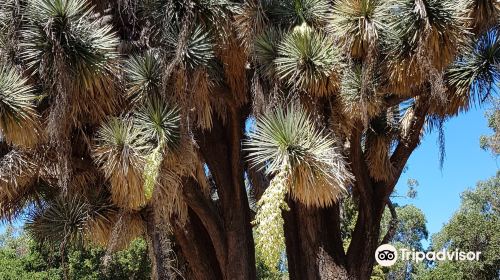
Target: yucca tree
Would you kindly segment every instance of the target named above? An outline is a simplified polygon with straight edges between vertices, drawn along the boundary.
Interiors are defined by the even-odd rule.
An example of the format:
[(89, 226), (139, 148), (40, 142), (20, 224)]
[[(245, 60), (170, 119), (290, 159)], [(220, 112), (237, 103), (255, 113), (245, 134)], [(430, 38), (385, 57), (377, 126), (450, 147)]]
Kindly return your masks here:
[(334, 142), (331, 137), (315, 127), (311, 119), (304, 110), (295, 106), (290, 106), (284, 110), (279, 108), (274, 112), (270, 112), (257, 121), (256, 127), (247, 144), (247, 150), (253, 167), (261, 167), (268, 176), (274, 176), (257, 204), (258, 209), (255, 218), (256, 227), (255, 232), (256, 249), (270, 268), (277, 268), (281, 252), (284, 248), (283, 220), (280, 215), (282, 210), (289, 211), (285, 200), (286, 196), (312, 207), (326, 207), (331, 206), (345, 193), (351, 177), (341, 152), (334, 148)]
[[(21, 15), (19, 26), (7, 26), (3, 35), (5, 50), (14, 42), (19, 42), (19, 53), (13, 59), (3, 52), (0, 76), (2, 100), (2, 137), (7, 146), (7, 154), (3, 157), (2, 215), (3, 219), (13, 219), (27, 211), (29, 220), (28, 228), (40, 242), (47, 242), (64, 251), (67, 246), (95, 244), (107, 246), (110, 252), (126, 247), (133, 238), (147, 234), (152, 248), (160, 245), (151, 207), (154, 188), (158, 189), (160, 170), (172, 170), (170, 166), (161, 166), (165, 154), (178, 144), (179, 120), (178, 110), (167, 104), (165, 100), (149, 98), (140, 102), (128, 102), (127, 92), (132, 90), (132, 85), (120, 85), (123, 73), (118, 66), (123, 62), (118, 59), (118, 38), (110, 25), (104, 22), (88, 2), (76, 0), (34, 1), (7, 1), (2, 4), (2, 15), (6, 17), (11, 13)], [(153, 262), (159, 271), (169, 272), (164, 264)], [(126, 106), (136, 113), (129, 116), (119, 105)], [(167, 191), (156, 190), (161, 195)], [(171, 174), (178, 176), (175, 169)]]
[[(485, 102), (495, 91), (500, 78), (499, 3), (493, 0), (241, 0), (146, 0), (88, 1), (82, 0), (4, 0), (0, 6), (0, 131), (2, 135), (0, 170), (0, 218), (14, 219), (28, 213), (30, 231), (42, 241), (57, 244), (98, 244), (107, 246), (109, 252), (125, 247), (133, 237), (147, 235), (156, 279), (176, 278), (174, 271), (185, 273), (184, 279), (255, 279), (256, 273), (255, 257), (274, 270), (285, 251), (290, 279), (369, 279), (373, 267), (375, 250), (386, 233), (380, 226), (381, 217), (407, 161), (425, 133), (474, 104)], [(353, 194), (359, 214), (349, 247), (344, 251), (340, 226), (340, 198), (348, 192)], [(179, 260), (177, 268), (170, 262), (172, 247)]]

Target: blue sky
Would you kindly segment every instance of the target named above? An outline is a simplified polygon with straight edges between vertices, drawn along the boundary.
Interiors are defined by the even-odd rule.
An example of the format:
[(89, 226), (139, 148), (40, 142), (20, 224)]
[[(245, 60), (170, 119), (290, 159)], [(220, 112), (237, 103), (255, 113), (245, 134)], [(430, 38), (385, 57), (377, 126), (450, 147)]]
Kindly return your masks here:
[[(414, 204), (425, 213), (427, 220), (427, 227), (430, 234), (437, 233), (458, 208), (460, 204), (460, 193), (469, 188), (474, 188), (477, 181), (486, 179), (495, 175), (498, 168), (497, 160), (487, 151), (480, 149), (479, 144), (479, 136), (492, 133), (488, 126), (485, 114), (486, 108), (474, 108), (469, 111), (451, 119), (445, 124), (446, 156), (442, 172), (439, 167), (439, 147), (437, 143), (437, 133), (427, 134), (421, 144), (412, 155), (408, 162), (408, 169), (401, 177), (396, 188), (399, 195), (405, 195), (407, 190), (407, 182), (409, 178), (415, 179), (420, 183), (417, 188), (418, 194), (415, 199), (407, 199), (395, 198), (394, 201), (400, 204)], [(429, 242), (424, 242), (425, 246)]]

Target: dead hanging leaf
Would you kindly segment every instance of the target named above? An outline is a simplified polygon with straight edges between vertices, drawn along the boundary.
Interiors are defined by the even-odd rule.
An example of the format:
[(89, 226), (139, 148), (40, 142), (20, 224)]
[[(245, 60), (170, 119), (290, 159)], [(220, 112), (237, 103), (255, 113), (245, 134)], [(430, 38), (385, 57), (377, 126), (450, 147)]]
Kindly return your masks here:
[(386, 136), (377, 135), (373, 135), (366, 141), (369, 145), (366, 149), (366, 158), (368, 162), (368, 166), (369, 172), (371, 177), (380, 182), (389, 182), (394, 179), (395, 173), (395, 169), (390, 160), (390, 144), (391, 138)]

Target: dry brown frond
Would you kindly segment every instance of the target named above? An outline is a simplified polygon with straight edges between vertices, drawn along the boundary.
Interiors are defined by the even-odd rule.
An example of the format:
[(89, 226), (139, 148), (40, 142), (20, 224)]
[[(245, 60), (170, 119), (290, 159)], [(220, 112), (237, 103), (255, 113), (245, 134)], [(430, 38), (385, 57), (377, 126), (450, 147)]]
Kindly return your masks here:
[(3, 137), (7, 143), (23, 147), (30, 148), (34, 147), (39, 141), (43, 133), (40, 128), (41, 125), (37, 119), (31, 120), (17, 120), (6, 117), (4, 119), (5, 122), (0, 122), (0, 128)]
[(333, 94), (338, 92), (340, 87), (340, 79), (338, 74), (334, 71), (333, 70), (330, 76), (323, 79), (318, 80), (307, 85), (304, 90), (309, 94), (319, 97), (325, 97)]
[(153, 197), (158, 215), (164, 219), (168, 219), (175, 215), (180, 224), (184, 224), (188, 217), (188, 210), (187, 205), (184, 200), (182, 189), (181, 176), (174, 170), (167, 170), (162, 172), (161, 178), (159, 183), (153, 194)]
[(140, 214), (136, 212), (131, 212), (133, 213), (129, 213), (123, 217), (125, 226), (124, 225), (124, 230), (120, 232), (121, 242), (118, 243), (118, 248), (124, 248), (128, 246), (131, 242), (138, 237), (142, 236), (145, 232), (145, 227), (144, 222)]
[(211, 89), (213, 85), (211, 81), (208, 73), (203, 69), (197, 69), (193, 75), (192, 89), (191, 93), (192, 95), (190, 99), (192, 104), (189, 109), (193, 111), (193, 122), (197, 124), (198, 127), (206, 129), (210, 129), (212, 126), (212, 108), (210, 100)]
[(340, 0), (334, 2), (333, 12), (328, 29), (335, 36), (340, 39), (341, 44), (345, 47), (353, 58), (359, 59), (368, 55), (377, 43), (379, 37), (379, 33), (387, 28), (385, 22), (389, 15), (390, 1), (368, 0)]
[(12, 150), (1, 159), (0, 164), (0, 218), (9, 220), (21, 212), (26, 204), (28, 194), (33, 191), (33, 183), (35, 182), (37, 174), (37, 166), (33, 160), (31, 153), (27, 151)]
[[(330, 206), (340, 198), (344, 194), (344, 189), (335, 186), (344, 186), (346, 181), (350, 181), (350, 174), (346, 167), (344, 162), (331, 163), (336, 167), (336, 172), (339, 172), (334, 176), (325, 176), (320, 174), (311, 176), (312, 173), (316, 172), (307, 164), (300, 164), (295, 167), (292, 172), (293, 175), (289, 175), (287, 179), (288, 183), (290, 196), (294, 199), (301, 202), (308, 207), (326, 207)], [(325, 166), (325, 169), (330, 168)]]
[(69, 114), (74, 125), (78, 126), (83, 123), (98, 124), (104, 121), (107, 116), (115, 114), (123, 106), (124, 98), (122, 92), (116, 80), (116, 74), (119, 68), (114, 64), (117, 62), (109, 62), (108, 68), (103, 72), (93, 74), (92, 81), (85, 81), (84, 79), (71, 81), (75, 89), (71, 91), (75, 94), (71, 99), (70, 110)]
[[(424, 31), (424, 38), (419, 43), (416, 54), (419, 68), (422, 75), (430, 84), (431, 95), (436, 102), (446, 104), (446, 97), (445, 97), (447, 89), (444, 83), (444, 70), (453, 60), (458, 51), (457, 41), (440, 40), (442, 32), (434, 28)], [(442, 46), (447, 43), (456, 45), (454, 47), (446, 46)], [(444, 56), (436, 60), (434, 55)], [(448, 33), (444, 33), (443, 37), (447, 38)]]
[(27, 83), (27, 79), (23, 78), (21, 74), (12, 66), (0, 65), (0, 137), (10, 145), (16, 145), (29, 148), (34, 147), (39, 140), (40, 136), (40, 123), (38, 114), (35, 107), (35, 102), (36, 97), (34, 93), (34, 88)]
[(86, 229), (87, 229), (86, 236), (89, 244), (91, 244), (105, 247), (111, 235), (112, 227), (116, 223), (117, 211), (111, 210), (101, 215), (97, 215), (89, 219)]
[(186, 92), (187, 92), (188, 85), (187, 83), (188, 79), (187, 75), (188, 75), (186, 68), (182, 66), (179, 66), (172, 70), (172, 72), (173, 82), (172, 82), (174, 90), (174, 95), (177, 100), (181, 105), (181, 107), (185, 107), (184, 104), (189, 101), (188, 100)]
[(389, 55), (383, 67), (387, 77), (386, 82), (387, 86), (386, 91), (391, 92), (403, 97), (410, 97), (413, 92), (413, 88), (420, 86), (425, 81), (422, 71), (420, 71), (419, 62), (415, 55), (401, 56), (401, 57)]
[(198, 159), (194, 150), (193, 142), (188, 136), (184, 134), (180, 142), (180, 146), (174, 150), (166, 153), (163, 160), (157, 181), (157, 185), (153, 194), (153, 199), (158, 215), (162, 218), (168, 220), (172, 215), (176, 216), (181, 224), (187, 220), (187, 204), (185, 203), (182, 191), (182, 177), (189, 176), (196, 178), (196, 167)]
[(443, 98), (446, 98), (446, 103), (436, 101), (431, 95), (429, 98), (429, 112), (437, 116), (442, 117), (453, 116), (468, 110), (471, 104), (470, 100), (470, 96), (468, 92), (463, 92), (457, 91), (456, 87), (450, 86), (448, 87)]
[(238, 35), (238, 37), (242, 42), (246, 52), (248, 55), (252, 51), (255, 37), (258, 34), (264, 32), (267, 25), (268, 18), (267, 17), (263, 7), (261, 1), (257, 0), (248, 0), (243, 3), (238, 9), (234, 18), (234, 26)]
[(75, 172), (72, 177), (70, 185), (73, 191), (77, 192), (86, 190), (89, 186), (93, 185), (99, 178), (99, 177), (95, 170), (86, 170), (79, 172)]
[(418, 0), (414, 1), (400, 1), (396, 6), (401, 11), (393, 15), (393, 23), (391, 27), (394, 31), (389, 37), (388, 54), (386, 61), (387, 66), (385, 70), (391, 90), (400, 95), (407, 96), (414, 86), (418, 86), (429, 80), (432, 94), (446, 101), (444, 97), (446, 89), (443, 80), (443, 71), (453, 62), (459, 51), (465, 44), (469, 34), (466, 24), (466, 19), (460, 15), (464, 7), (463, 1), (437, 0), (431, 0), (425, 1)]
[(145, 227), (144, 222), (140, 214), (136, 212), (127, 212), (119, 213), (115, 211), (109, 211), (103, 215), (99, 215), (91, 218), (88, 225), (87, 234), (88, 241), (92, 244), (107, 247), (109, 253), (115, 252), (121, 250), (126, 249), (131, 242), (136, 238), (144, 235), (145, 231)]
[(1, 158), (0, 165), (0, 196), (10, 200), (14, 199), (17, 196), (24, 191), (27, 186), (36, 179), (37, 171), (37, 167), (29, 151), (13, 150)]
[(235, 38), (237, 38), (233, 30), (227, 39), (227, 41), (218, 49), (218, 54), (223, 64), (225, 79), (231, 90), (232, 97), (233, 97), (237, 104), (243, 104), (248, 101), (247, 90), (247, 63), (248, 59), (244, 49)]
[(390, 160), (390, 154), (389, 154), (391, 138), (387, 136), (383, 135), (371, 135), (367, 140), (366, 155), (366, 159), (368, 162), (369, 175), (377, 181), (388, 182), (393, 180), (395, 174), (395, 170)]
[(227, 101), (223, 98), (219, 96), (215, 96), (212, 94), (211, 96), (212, 112), (215, 112), (222, 122), (224, 124), (228, 123), (227, 122), (228, 114), (228, 106)]
[[(285, 192), (289, 193), (291, 197), (303, 203), (309, 207), (325, 207), (333, 204), (350, 183), (352, 179), (341, 151), (337, 146), (334, 137), (317, 128), (314, 121), (302, 106), (291, 105), (285, 110), (279, 107), (258, 119), (255, 132), (251, 133), (246, 149), (249, 153), (251, 167), (262, 166), (267, 174), (285, 176)], [(284, 187), (279, 187), (280, 193)]]
[(350, 136), (354, 123), (354, 121), (345, 111), (341, 101), (336, 95), (335, 97), (330, 100), (330, 110), (331, 114), (329, 118), (329, 127), (333, 132), (337, 136), (341, 139), (346, 139)]
[(130, 121), (113, 118), (102, 126), (98, 132), (96, 144), (92, 151), (92, 155), (96, 163), (104, 172), (105, 177), (110, 180), (112, 200), (115, 204), (125, 209), (138, 210), (147, 203), (143, 186), (144, 182), (143, 177), (143, 173), (145, 161), (144, 157), (150, 149), (146, 139), (141, 134), (140, 130)]
[(62, 66), (63, 70), (58, 70), (63, 73), (58, 77), (60, 85), (56, 91), (48, 122), (47, 131), (53, 134), (60, 130), (69, 130), (73, 126), (78, 127), (84, 124), (98, 124), (104, 121), (106, 117), (115, 113), (123, 103), (123, 98), (120, 90), (115, 80), (115, 74), (118, 70), (117, 66), (111, 65), (108, 69), (99, 73), (88, 73), (88, 77), (81, 77), (77, 78), (68, 76), (69, 70)]
[[(442, 117), (449, 116), (457, 115), (461, 112), (468, 111), (471, 105), (470, 99), (470, 95), (464, 94), (458, 94), (453, 88), (447, 92), (447, 98), (448, 102), (447, 102), (446, 106), (442, 106), (444, 110), (440, 110), (430, 111)], [(431, 107), (435, 104), (431, 103)]]
[(220, 97), (214, 94), (215, 84), (206, 68), (198, 68), (191, 72), (182, 67), (178, 67), (173, 74), (173, 87), (175, 88), (173, 98), (181, 109), (182, 114), (188, 116), (189, 123), (203, 129), (211, 129), (214, 112), (221, 117), (222, 121), (226, 121), (226, 102)]
[(318, 97), (322, 97), (333, 94), (338, 90), (339, 82), (338, 74), (335, 70), (341, 63), (341, 57), (337, 47), (332, 39), (325, 34), (316, 30), (304, 23), (300, 26), (296, 27), (285, 35), (277, 47), (277, 56), (274, 60), (276, 70), (276, 74), (280, 81), (287, 85), (292, 92), (304, 92), (310, 95)]
[(470, 26), (476, 34), (481, 34), (481, 33), (498, 24), (500, 19), (500, 2), (496, 0), (468, 0), (466, 8), (464, 11), (467, 17), (471, 19), (470, 22)]
[(293, 166), (287, 177), (289, 193), (291, 197), (304, 204), (308, 207), (326, 207), (330, 206), (338, 200), (345, 192), (346, 186), (351, 182), (352, 178), (351, 174), (347, 167), (345, 160), (341, 153), (340, 148), (332, 146), (324, 151), (325, 153), (319, 158), (315, 158), (311, 155), (305, 156), (310, 158)]
[(114, 203), (121, 207), (128, 209), (136, 210), (140, 208), (146, 204), (146, 199), (144, 191), (142, 187), (143, 184), (142, 173), (132, 168), (128, 168), (125, 172), (118, 171), (112, 174), (110, 178), (112, 199)]
[[(429, 64), (440, 72), (444, 70), (454, 59), (460, 47), (463, 46), (464, 40), (468, 36), (465, 19), (459, 15), (464, 7), (462, 1), (456, 1), (442, 0), (438, 1), (434, 0), (427, 2), (420, 0), (416, 0), (413, 10), (408, 5), (404, 9), (409, 9), (409, 14), (406, 20), (409, 26), (408, 31), (410, 36), (415, 36), (412, 38), (408, 38), (416, 49), (417, 60), (427, 59)], [(423, 72), (428, 69), (422, 69)]]
[[(459, 29), (455, 26), (451, 26), (444, 32), (436, 28), (431, 28), (423, 32), (424, 36), (419, 43), (418, 47), (423, 49), (421, 51), (417, 51), (417, 59), (420, 60), (425, 58), (429, 60), (429, 63), (439, 71), (443, 71), (454, 59), (459, 49), (463, 42), (463, 38), (466, 38), (465, 28)], [(424, 71), (427, 69), (421, 69)]]
[(34, 160), (38, 165), (39, 169), (38, 170), (38, 177), (48, 183), (52, 185), (57, 185), (58, 173), (58, 157), (56, 152), (53, 148), (46, 144), (42, 144), (37, 146), (33, 154)]

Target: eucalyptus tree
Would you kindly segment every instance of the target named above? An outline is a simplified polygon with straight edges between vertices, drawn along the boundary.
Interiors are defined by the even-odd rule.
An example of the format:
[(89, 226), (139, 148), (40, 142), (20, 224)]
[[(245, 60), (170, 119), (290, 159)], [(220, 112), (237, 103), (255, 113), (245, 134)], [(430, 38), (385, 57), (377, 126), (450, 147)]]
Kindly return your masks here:
[[(135, 236), (147, 233), (155, 278), (175, 278), (169, 258), (169, 238), (175, 243), (174, 251), (186, 266), (187, 279), (255, 279), (255, 249), (266, 265), (274, 267), (285, 249), (290, 279), (369, 279), (374, 261), (374, 252), (380, 239), (382, 214), (408, 159), (427, 130), (441, 127), (444, 120), (491, 96), (499, 77), (500, 46), (498, 35), (499, 4), (493, 0), (295, 0), (233, 1), (221, 0), (118, 0), (114, 1), (54, 0), (3, 0), (1, 4), (0, 41), (1, 52), (0, 91), (2, 146), (0, 207), (3, 219), (15, 218), (28, 208), (30, 229), (37, 236), (60, 245), (94, 242), (107, 245), (109, 252), (125, 246)], [(347, 190), (354, 195), (358, 213), (349, 248), (343, 249), (339, 200)], [(250, 202), (258, 201), (254, 212)]]
[(480, 144), (481, 148), (486, 150), (490, 150), (493, 155), (497, 156), (500, 150), (499, 148), (500, 142), (499, 140), (500, 134), (498, 130), (500, 123), (500, 113), (499, 106), (500, 102), (497, 98), (494, 102), (494, 107), (487, 112), (487, 116), (488, 124), (489, 128), (493, 130), (493, 135), (482, 135), (480, 139)]
[(498, 195), (500, 189), (498, 172), (496, 175), (484, 181), (480, 181), (474, 189), (468, 189), (461, 194), (461, 203), (460, 207), (438, 233), (432, 236), (431, 248), (436, 251), (441, 250), (446, 250), (451, 251), (459, 248), (459, 250), (481, 252), (481, 256), (477, 262), (436, 261), (431, 268), (425, 271), (420, 275), (419, 279), (434, 279), (438, 278), (457, 279), (465, 279), (469, 278), (480, 279), (493, 279), (498, 276), (498, 271), (500, 267), (499, 252), (498, 241), (500, 237), (499, 231), (500, 225), (498, 209), (500, 201)]

